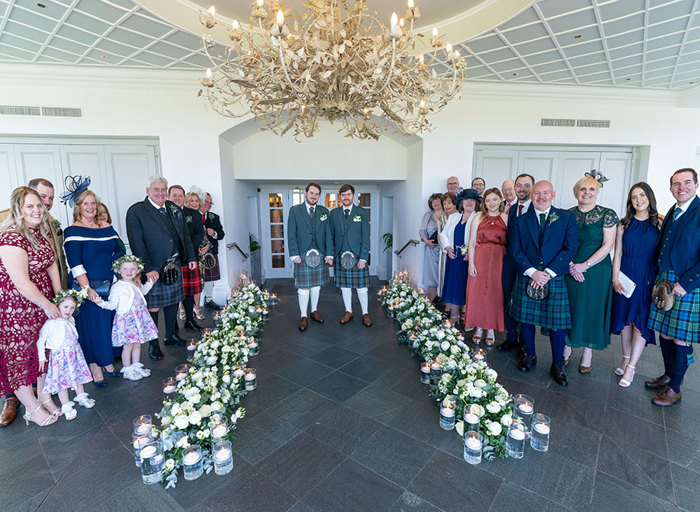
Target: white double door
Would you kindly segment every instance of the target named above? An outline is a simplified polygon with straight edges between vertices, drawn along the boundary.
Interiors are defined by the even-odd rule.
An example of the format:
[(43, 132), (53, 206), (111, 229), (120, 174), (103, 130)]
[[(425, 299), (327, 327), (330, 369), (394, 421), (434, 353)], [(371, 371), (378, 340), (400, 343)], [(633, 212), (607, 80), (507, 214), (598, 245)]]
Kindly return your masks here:
[(134, 203), (144, 199), (149, 176), (159, 174), (157, 142), (150, 139), (142, 143), (130, 139), (121, 144), (113, 140), (100, 144), (90, 139), (54, 142), (46, 139), (33, 141), (6, 139), (0, 137), (0, 209), (8, 208), (12, 189), (26, 184), (33, 178), (45, 178), (52, 182), (55, 188), (55, 198), (51, 214), (65, 227), (73, 223), (72, 208), (61, 202), (60, 195), (66, 190), (65, 183), (69, 176), (89, 176), (91, 180), (90, 187), (107, 206), (111, 214), (114, 227), (127, 244), (125, 220), (126, 210)]
[(552, 182), (556, 195), (554, 203), (556, 207), (567, 208), (574, 206), (578, 203), (573, 194), (573, 185), (588, 172), (595, 169), (602, 173), (608, 179), (598, 194), (597, 204), (614, 209), (620, 216), (624, 214), (628, 190), (635, 180), (637, 160), (633, 148), (544, 148), (517, 146), (504, 147), (484, 145), (475, 147), (474, 176), (484, 177), (488, 188), (495, 187), (500, 188), (503, 181), (514, 178), (521, 173), (527, 173), (533, 175), (536, 181), (545, 180)]
[[(304, 188), (283, 186), (265, 186), (260, 188), (259, 199), (259, 213), (260, 225), (259, 241), (262, 249), (263, 271), (263, 279), (293, 277), (293, 264), (289, 258), (287, 231), (287, 225), (289, 210), (292, 206), (303, 203), (305, 199)], [(370, 245), (369, 270), (372, 275), (376, 275), (378, 262), (374, 255), (378, 254), (378, 222), (373, 222), (373, 217), (376, 217), (378, 190), (376, 186), (356, 187), (356, 194), (355, 203), (369, 211), (370, 225)], [(327, 185), (320, 183), (323, 190), (318, 204), (325, 206), (330, 210), (337, 206), (339, 202), (336, 185)]]

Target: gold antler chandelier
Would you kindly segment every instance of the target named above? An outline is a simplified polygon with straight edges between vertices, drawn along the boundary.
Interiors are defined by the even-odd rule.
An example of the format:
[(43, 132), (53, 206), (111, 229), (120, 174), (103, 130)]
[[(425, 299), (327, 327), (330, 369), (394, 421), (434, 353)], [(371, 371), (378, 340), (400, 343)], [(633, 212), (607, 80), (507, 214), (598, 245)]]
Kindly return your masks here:
[[(301, 17), (287, 9), (282, 1), (256, 0), (252, 7), (251, 24), (244, 26), (234, 19), (229, 31), (230, 45), (221, 53), (207, 32), (203, 36), (203, 47), (213, 66), (201, 81), (204, 92), (215, 110), (225, 116), (240, 117), (251, 113), (268, 129), (281, 136), (293, 129), (293, 135), (311, 137), (318, 129), (318, 118), (343, 122), (340, 131), (351, 137), (378, 139), (388, 123), (377, 122), (375, 115), (386, 120), (402, 134), (411, 135), (432, 129), (426, 115), (438, 112), (461, 91), (464, 78), (465, 60), (449, 44), (445, 45), (434, 28), (427, 57), (420, 52), (422, 34), (413, 34), (413, 24), (420, 16), (418, 7), (410, 0), (403, 18), (399, 19), (394, 12), (389, 28), (368, 11), (365, 0), (356, 0), (351, 6), (348, 0), (308, 0), (303, 4), (308, 9)], [(216, 25), (214, 6), (201, 14), (201, 21), (208, 30)]]

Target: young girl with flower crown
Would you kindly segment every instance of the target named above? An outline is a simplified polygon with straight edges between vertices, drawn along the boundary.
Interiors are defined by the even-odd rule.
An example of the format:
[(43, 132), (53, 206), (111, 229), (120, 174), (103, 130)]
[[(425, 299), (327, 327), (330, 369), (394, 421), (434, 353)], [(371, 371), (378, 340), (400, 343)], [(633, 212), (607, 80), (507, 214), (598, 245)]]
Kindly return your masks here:
[(123, 366), (121, 371), (125, 379), (136, 381), (148, 376), (152, 373), (140, 361), (140, 354), (141, 344), (158, 338), (158, 331), (147, 309), (145, 296), (154, 285), (150, 280), (141, 286), (140, 277), (144, 265), (138, 257), (131, 255), (127, 255), (115, 260), (112, 269), (120, 275), (120, 280), (111, 287), (108, 300), (97, 299), (96, 303), (102, 308), (116, 311), (112, 329), (112, 346), (117, 347), (123, 347), (122, 354), (122, 360)]
[(72, 420), (77, 416), (77, 412), (74, 408), (74, 402), (69, 400), (68, 388), (73, 388), (76, 393), (74, 401), (86, 408), (92, 408), (96, 402), (85, 393), (83, 384), (92, 380), (91, 375), (78, 341), (78, 335), (73, 315), (77, 308), (82, 302), (84, 297), (80, 292), (71, 289), (59, 292), (54, 299), (60, 314), (59, 318), (47, 320), (41, 328), (37, 345), (40, 364), (43, 370), (48, 361), (47, 373), (43, 381), (42, 392), (50, 394), (58, 394), (62, 406), (60, 411), (67, 420)]

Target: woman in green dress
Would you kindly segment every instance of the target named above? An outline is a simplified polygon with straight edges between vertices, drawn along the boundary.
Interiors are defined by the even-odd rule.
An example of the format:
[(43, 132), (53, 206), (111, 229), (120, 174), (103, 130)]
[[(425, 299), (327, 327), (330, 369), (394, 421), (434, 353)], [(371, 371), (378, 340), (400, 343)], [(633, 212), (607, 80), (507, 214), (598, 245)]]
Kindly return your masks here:
[(593, 349), (604, 350), (610, 343), (610, 330), (612, 295), (612, 264), (610, 254), (614, 246), (619, 219), (614, 210), (597, 205), (596, 200), (601, 184), (592, 177), (584, 177), (575, 184), (573, 190), (579, 205), (570, 209), (576, 216), (579, 235), (578, 251), (570, 265), (570, 273), (565, 279), (570, 305), (572, 323), (564, 353), (565, 364), (568, 364), (573, 348), (584, 347), (579, 366), (579, 372), (586, 373), (591, 371)]

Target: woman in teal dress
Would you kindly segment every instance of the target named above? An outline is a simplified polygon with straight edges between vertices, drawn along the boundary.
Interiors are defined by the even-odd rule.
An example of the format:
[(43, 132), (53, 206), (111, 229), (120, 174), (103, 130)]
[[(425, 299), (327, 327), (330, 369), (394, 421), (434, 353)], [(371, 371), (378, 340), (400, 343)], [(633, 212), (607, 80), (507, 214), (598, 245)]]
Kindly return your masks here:
[(579, 373), (590, 373), (592, 366), (592, 350), (604, 350), (610, 343), (610, 331), (612, 296), (612, 263), (610, 254), (614, 246), (619, 219), (614, 210), (597, 205), (596, 200), (601, 184), (593, 178), (585, 177), (578, 181), (573, 188), (578, 205), (570, 209), (576, 216), (579, 233), (579, 243), (577, 252), (570, 266), (570, 273), (565, 280), (569, 297), (572, 324), (564, 353), (565, 363), (568, 363), (573, 348), (583, 347), (583, 352), (579, 366)]

